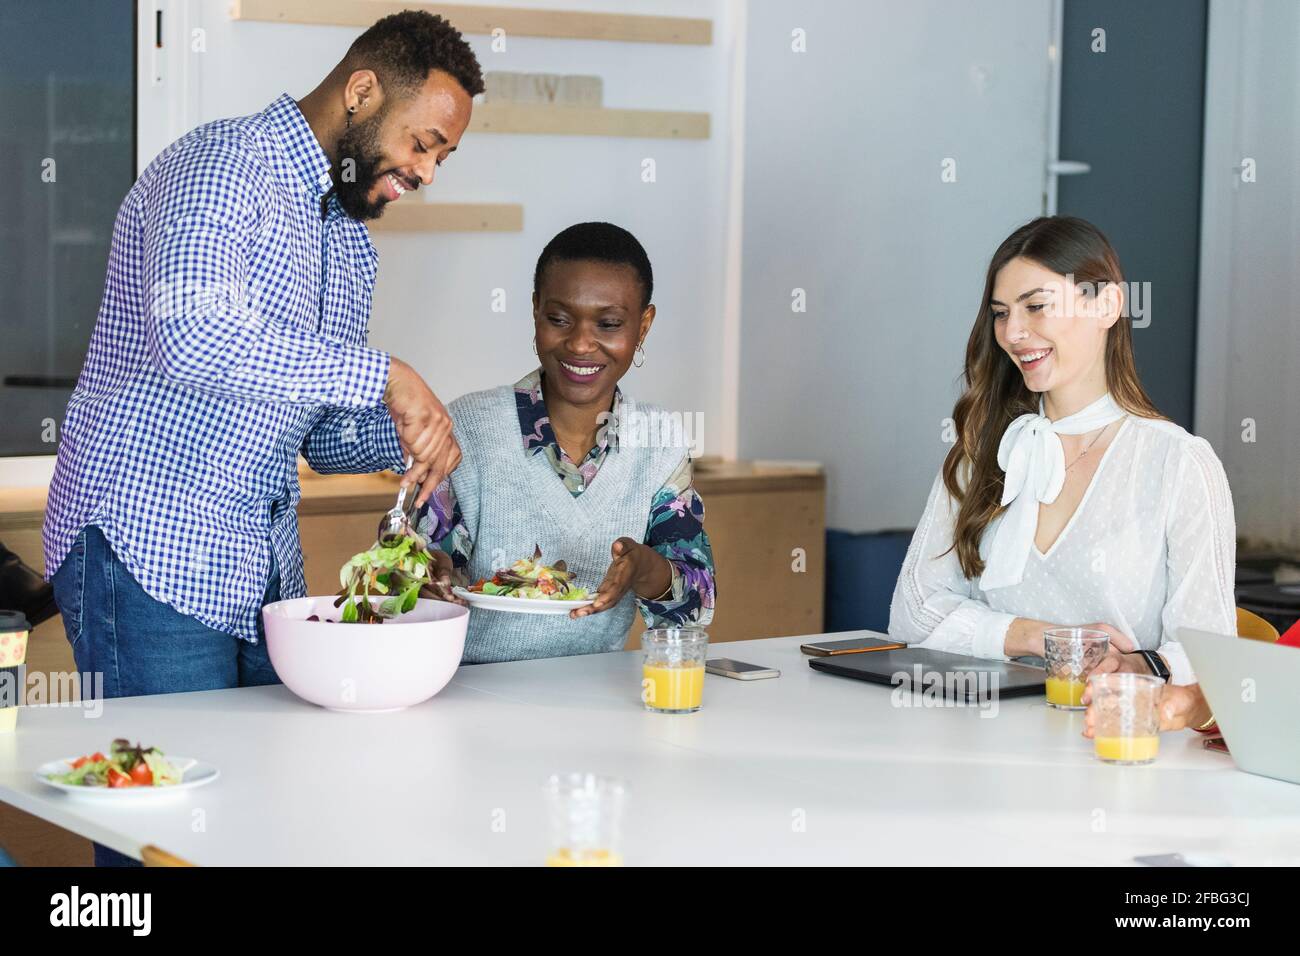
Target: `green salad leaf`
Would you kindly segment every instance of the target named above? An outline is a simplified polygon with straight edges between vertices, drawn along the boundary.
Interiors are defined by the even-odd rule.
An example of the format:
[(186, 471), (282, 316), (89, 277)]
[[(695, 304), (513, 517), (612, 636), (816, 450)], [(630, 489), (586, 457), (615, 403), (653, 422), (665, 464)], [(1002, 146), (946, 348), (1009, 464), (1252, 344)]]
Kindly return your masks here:
[[(342, 588), (334, 605), (343, 607), (341, 619), (344, 623), (379, 623), (415, 609), (420, 589), (430, 581), (428, 570), (431, 560), (424, 539), (415, 534), (388, 537), (371, 548), (352, 557), (340, 570), (340, 583)], [(371, 603), (372, 596), (385, 598), (376, 605)]]

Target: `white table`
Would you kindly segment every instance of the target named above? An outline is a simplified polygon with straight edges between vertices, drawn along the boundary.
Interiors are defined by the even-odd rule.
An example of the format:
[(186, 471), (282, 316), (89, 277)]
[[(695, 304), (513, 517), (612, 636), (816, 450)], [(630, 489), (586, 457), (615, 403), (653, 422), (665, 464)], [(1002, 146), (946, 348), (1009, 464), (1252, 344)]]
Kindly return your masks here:
[[(542, 781), (555, 770), (584, 769), (619, 775), (630, 783), (623, 854), (629, 864), (1129, 864), (1137, 854), (1210, 853), (1239, 865), (1300, 863), (1300, 787), (1236, 771), (1229, 756), (1206, 751), (1192, 732), (1163, 735), (1158, 762), (1145, 768), (1099, 764), (1080, 733), (1082, 715), (1049, 709), (1037, 697), (1004, 700), (991, 718), (972, 708), (895, 708), (890, 689), (814, 672), (798, 648), (808, 637), (728, 643), (714, 653), (780, 668), (780, 679), (749, 682), (707, 676), (703, 710), (693, 715), (653, 715), (639, 706), (640, 656), (626, 653), (464, 667), (444, 692), (419, 707), (387, 715), (335, 714), (302, 702), (281, 686), (110, 700), (97, 720), (78, 708), (26, 708), (15, 735), (0, 737), (0, 800), (132, 856), (150, 842), (198, 864), (537, 864), (547, 851)], [(31, 772), (43, 761), (105, 748), (118, 735), (214, 763), (222, 777), (210, 786), (127, 806), (105, 806), (71, 798), (35, 782)]]

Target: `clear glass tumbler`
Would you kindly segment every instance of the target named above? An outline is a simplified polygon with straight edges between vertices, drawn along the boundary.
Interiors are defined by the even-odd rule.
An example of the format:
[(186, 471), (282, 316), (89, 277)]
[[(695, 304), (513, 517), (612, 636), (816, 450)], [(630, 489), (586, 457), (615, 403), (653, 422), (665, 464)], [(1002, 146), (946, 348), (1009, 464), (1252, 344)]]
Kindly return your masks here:
[(701, 708), (708, 643), (707, 632), (697, 628), (659, 628), (646, 630), (642, 635), (643, 667), (640, 698), (647, 709), (661, 713), (681, 714), (697, 711)]
[(1079, 627), (1050, 628), (1044, 631), (1044, 653), (1046, 673), (1046, 702), (1051, 707), (1068, 710), (1084, 710), (1082, 699), (1088, 677), (1107, 652), (1110, 639), (1105, 631)]
[(626, 787), (622, 779), (588, 772), (571, 772), (552, 775), (545, 784), (551, 840), (546, 862), (548, 866), (622, 866), (621, 833)]
[(1159, 746), (1159, 701), (1165, 682), (1157, 676), (1123, 672), (1103, 674), (1093, 674), (1088, 682), (1096, 717), (1094, 728), (1095, 756), (1104, 762), (1125, 765), (1149, 764), (1156, 759)]

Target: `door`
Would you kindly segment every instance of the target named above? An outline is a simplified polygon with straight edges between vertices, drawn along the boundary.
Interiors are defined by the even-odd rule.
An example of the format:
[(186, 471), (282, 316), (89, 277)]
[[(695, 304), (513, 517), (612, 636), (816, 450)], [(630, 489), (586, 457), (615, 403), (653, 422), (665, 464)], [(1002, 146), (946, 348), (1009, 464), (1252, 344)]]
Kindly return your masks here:
[(1089, 171), (1057, 177), (1057, 213), (1087, 218), (1105, 233), (1118, 252), (1131, 293), (1137, 365), (1144, 385), (1160, 411), (1187, 429), (1192, 429), (1196, 352), (1196, 328), (1207, 0), (1062, 0), (1059, 157), (1087, 165)]
[(131, 0), (62, 0), (51, 4), (7, 3), (0, 14), (0, 178), (7, 186), (0, 194), (0, 397), (0, 456), (53, 455), (66, 404), (81, 367), (101, 298), (112, 229), (118, 206), (134, 180), (135, 3)]

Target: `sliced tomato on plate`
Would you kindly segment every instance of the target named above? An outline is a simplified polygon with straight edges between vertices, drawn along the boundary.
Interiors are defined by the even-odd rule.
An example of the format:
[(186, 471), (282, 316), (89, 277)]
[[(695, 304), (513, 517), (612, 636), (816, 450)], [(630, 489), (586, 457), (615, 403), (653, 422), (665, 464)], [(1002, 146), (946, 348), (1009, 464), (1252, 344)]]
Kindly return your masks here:
[(111, 788), (129, 787), (135, 784), (130, 776), (119, 771), (115, 768), (108, 769), (108, 786)]

